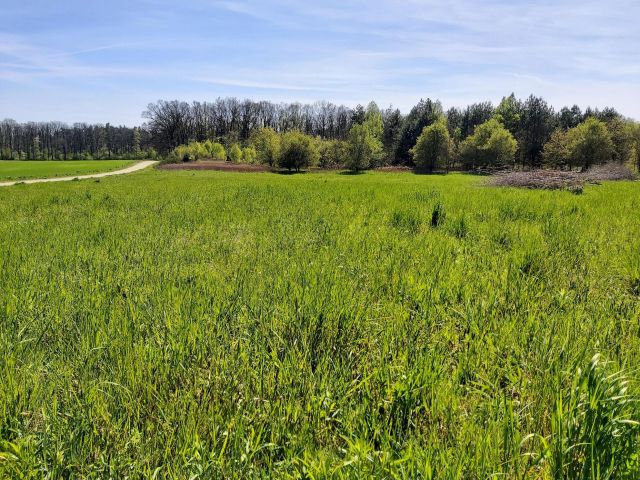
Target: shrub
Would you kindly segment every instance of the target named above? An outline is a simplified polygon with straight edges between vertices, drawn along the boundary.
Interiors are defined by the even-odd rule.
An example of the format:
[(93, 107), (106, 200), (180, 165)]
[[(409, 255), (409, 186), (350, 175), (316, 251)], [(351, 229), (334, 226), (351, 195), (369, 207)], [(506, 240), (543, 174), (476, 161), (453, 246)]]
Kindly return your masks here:
[(207, 151), (210, 158), (217, 160), (226, 160), (227, 156), (226, 151), (223, 145), (219, 143), (215, 142), (215, 143), (208, 141), (206, 144)]
[(143, 158), (154, 160), (158, 158), (158, 153), (155, 148), (152, 147), (142, 152), (143, 154)]
[(193, 141), (186, 145), (180, 145), (171, 152), (169, 156), (169, 161), (183, 161), (185, 162), (198, 160), (204, 158), (210, 157), (210, 150), (214, 144), (207, 142), (202, 143)]
[(633, 180), (637, 178), (633, 171), (626, 166), (618, 163), (611, 162), (603, 165), (595, 165), (585, 172), (584, 178), (585, 176), (586, 181), (594, 183), (605, 181), (628, 180)]
[(208, 157), (208, 153), (207, 149), (203, 143), (197, 142), (189, 142), (188, 147), (190, 152), (194, 159), (197, 160)]
[(254, 147), (245, 147), (242, 151), (242, 155), (244, 163), (255, 163), (257, 156), (256, 151)]
[(180, 145), (174, 149), (173, 153), (173, 157), (177, 160), (186, 162), (194, 160), (193, 156), (190, 149), (187, 145)]
[(234, 163), (239, 163), (241, 162), (243, 158), (243, 154), (242, 150), (238, 144), (233, 144), (230, 149), (229, 152), (229, 156), (230, 160)]
[(13, 153), (11, 149), (7, 147), (5, 147), (0, 150), (0, 159), (3, 160), (12, 160), (14, 157)]

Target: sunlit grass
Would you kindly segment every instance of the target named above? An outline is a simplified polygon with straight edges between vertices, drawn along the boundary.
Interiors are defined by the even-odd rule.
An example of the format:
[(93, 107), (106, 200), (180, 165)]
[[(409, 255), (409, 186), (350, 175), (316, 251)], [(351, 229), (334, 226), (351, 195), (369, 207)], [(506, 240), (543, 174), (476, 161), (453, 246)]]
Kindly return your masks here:
[(72, 161), (0, 161), (0, 181), (20, 180), (34, 178), (43, 178), (65, 176), (81, 175), (116, 170), (131, 165), (134, 161), (124, 160), (76, 160)]
[[(306, 477), (455, 478), (546, 478), (614, 471), (614, 478), (638, 478), (637, 387), (635, 383), (640, 356), (640, 221), (640, 183), (624, 182), (585, 187), (584, 194), (488, 188), (480, 177), (374, 173), (352, 176), (333, 173), (295, 175), (148, 171), (130, 176), (55, 185), (16, 186), (0, 192), (0, 414), (0, 474), (31, 477), (139, 478)], [(601, 454), (591, 454), (587, 443), (611, 445)]]

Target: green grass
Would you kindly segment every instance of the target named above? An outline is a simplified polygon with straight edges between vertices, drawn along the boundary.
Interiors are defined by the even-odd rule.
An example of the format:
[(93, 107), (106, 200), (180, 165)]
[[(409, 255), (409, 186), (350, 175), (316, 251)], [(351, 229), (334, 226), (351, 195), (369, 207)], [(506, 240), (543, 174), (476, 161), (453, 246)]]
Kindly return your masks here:
[(622, 182), (586, 187), (582, 196), (563, 191), (533, 191), (485, 187), (482, 178), (463, 175), (436, 176), (390, 173), (296, 175), (146, 171), (135, 175), (84, 182), (10, 187), (0, 192), (0, 453), (0, 477), (105, 478), (363, 478), (639, 478), (637, 376), (640, 357), (640, 183)]
[(45, 178), (63, 176), (70, 176), (104, 172), (125, 168), (133, 163), (133, 161), (127, 160), (92, 160), (90, 161), (78, 160), (76, 161), (0, 161), (0, 181), (21, 180), (35, 178)]

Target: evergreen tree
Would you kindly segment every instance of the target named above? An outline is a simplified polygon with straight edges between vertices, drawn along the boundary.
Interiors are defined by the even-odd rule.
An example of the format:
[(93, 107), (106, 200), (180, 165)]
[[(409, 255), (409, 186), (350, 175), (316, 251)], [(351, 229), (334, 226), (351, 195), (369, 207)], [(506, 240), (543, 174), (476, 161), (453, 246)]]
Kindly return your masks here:
[(411, 164), (412, 162), (410, 151), (416, 143), (418, 137), (426, 126), (430, 125), (443, 115), (442, 105), (437, 101), (428, 100), (422, 100), (413, 108), (405, 119), (400, 134), (396, 149), (395, 160), (398, 163), (402, 163)]

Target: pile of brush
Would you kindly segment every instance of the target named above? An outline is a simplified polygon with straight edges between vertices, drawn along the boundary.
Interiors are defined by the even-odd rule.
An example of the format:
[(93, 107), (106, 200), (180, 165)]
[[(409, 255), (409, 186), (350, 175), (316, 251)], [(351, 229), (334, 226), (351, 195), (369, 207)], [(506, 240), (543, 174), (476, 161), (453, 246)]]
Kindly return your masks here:
[(635, 173), (625, 166), (617, 163), (611, 163), (595, 166), (583, 172), (540, 169), (525, 171), (512, 171), (499, 173), (493, 176), (490, 184), (494, 186), (515, 187), (538, 189), (567, 189), (572, 191), (581, 192), (584, 184), (597, 184), (603, 181), (626, 180), (632, 180), (637, 178)]

